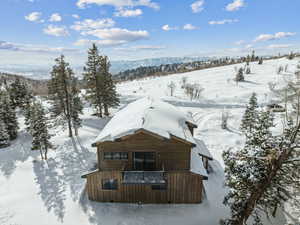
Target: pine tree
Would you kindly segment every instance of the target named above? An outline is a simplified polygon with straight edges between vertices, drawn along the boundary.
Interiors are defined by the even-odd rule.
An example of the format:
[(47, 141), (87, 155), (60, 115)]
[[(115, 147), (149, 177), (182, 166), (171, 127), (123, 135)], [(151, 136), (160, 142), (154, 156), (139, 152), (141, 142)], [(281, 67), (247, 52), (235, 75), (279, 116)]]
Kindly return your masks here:
[(26, 84), (22, 82), (21, 81), (19, 78), (16, 78), (14, 82), (10, 84), (9, 93), (12, 105), (12, 106), (15, 110), (18, 106), (19, 107), (23, 108), (26, 102), (26, 101), (30, 100), (31, 97), (32, 99), (32, 95), (28, 88)]
[(75, 77), (72, 82), (71, 94), (72, 96), (72, 108), (71, 106), (72, 111), (71, 112), (72, 124), (75, 131), (75, 135), (77, 136), (78, 134), (78, 130), (81, 126), (82, 121), (79, 116), (81, 114), (83, 114), (83, 104), (81, 100), (79, 95), (80, 91), (78, 87), (77, 80)]
[(111, 74), (109, 71), (110, 65), (110, 63), (107, 56), (102, 56), (101, 61), (101, 73), (103, 77), (103, 84), (104, 88), (102, 90), (102, 96), (103, 102), (104, 114), (105, 116), (109, 116), (109, 111), (107, 110), (111, 107), (115, 107), (119, 106), (120, 100), (119, 101), (119, 96), (116, 91), (116, 87)]
[(224, 204), (229, 206), (231, 210), (231, 217), (225, 220), (223, 224), (232, 225), (244, 225), (250, 217), (254, 217), (254, 225), (263, 224), (260, 218), (262, 213), (269, 215), (275, 216), (279, 207), (283, 207), (284, 202), (293, 197), (293, 190), (300, 187), (299, 180), (300, 165), (299, 160), (300, 152), (297, 146), (300, 124), (295, 125), (290, 121), (282, 134), (277, 136), (272, 136), (269, 128), (273, 126), (273, 120), (269, 112), (260, 112), (260, 118), (255, 130), (252, 130), (251, 134), (246, 135), (246, 143), (244, 148), (240, 151), (233, 152), (227, 150), (223, 155), (225, 164), (226, 184), (229, 188), (229, 192), (224, 200)]
[(48, 149), (52, 147), (50, 140), (51, 137), (48, 131), (48, 124), (46, 114), (44, 109), (41, 103), (35, 102), (32, 106), (31, 112), (32, 112), (31, 116), (32, 116), (30, 127), (31, 127), (31, 133), (33, 138), (32, 143), (32, 150), (39, 150), (41, 155), (41, 158), (47, 160), (47, 157)]
[(244, 79), (244, 75), (243, 72), (244, 74), (243, 68), (240, 68), (237, 72), (235, 79), (236, 82), (240, 82), (246, 80)]
[(92, 47), (88, 52), (88, 60), (84, 69), (84, 79), (86, 84), (87, 94), (86, 92), (87, 99), (90, 103), (96, 110), (99, 117), (103, 117), (103, 112), (104, 110), (104, 115), (108, 116), (109, 114), (108, 108), (115, 107), (119, 105), (119, 97), (116, 91), (115, 83), (114, 82), (111, 73), (109, 72), (110, 64), (107, 56), (100, 56), (97, 46), (94, 43)]
[(0, 117), (0, 148), (9, 146), (10, 143), (9, 136), (8, 132), (6, 128), (6, 125), (2, 119)]
[(257, 122), (258, 117), (258, 113), (257, 108), (258, 110), (258, 105), (257, 100), (256, 93), (253, 93), (246, 108), (245, 112), (242, 119), (240, 129), (245, 133), (249, 132), (250, 133), (252, 129), (255, 125)]
[(0, 119), (5, 122), (6, 129), (9, 135), (11, 141), (17, 138), (18, 132), (18, 122), (15, 109), (12, 106), (9, 96), (7, 92), (2, 91), (1, 93), (0, 91)]
[(74, 74), (68, 63), (65, 60), (63, 54), (59, 58), (55, 59), (56, 65), (54, 65), (51, 74), (51, 79), (49, 82), (49, 98), (52, 104), (51, 110), (52, 117), (55, 121), (55, 125), (61, 125), (64, 127), (67, 125), (69, 133), (69, 137), (73, 137), (72, 126), (72, 105), (73, 97), (71, 93), (73, 79), (75, 79)]
[(102, 94), (101, 94), (104, 87), (103, 86), (103, 77), (100, 72), (101, 68), (101, 58), (97, 47), (94, 43), (92, 46), (93, 47), (88, 50), (88, 61), (86, 62), (86, 66), (84, 67), (84, 71), (83, 75), (86, 86), (86, 97), (87, 99), (90, 103), (96, 110), (99, 117), (103, 117), (103, 101)]

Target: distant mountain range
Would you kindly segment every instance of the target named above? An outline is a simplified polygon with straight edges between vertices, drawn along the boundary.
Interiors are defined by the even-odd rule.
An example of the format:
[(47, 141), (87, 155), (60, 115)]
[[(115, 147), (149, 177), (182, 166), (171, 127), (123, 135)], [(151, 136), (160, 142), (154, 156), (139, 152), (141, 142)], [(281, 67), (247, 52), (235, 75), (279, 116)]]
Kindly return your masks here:
[[(116, 74), (122, 71), (133, 69), (143, 66), (156, 66), (164, 64), (184, 63), (188, 62), (204, 60), (210, 58), (206, 57), (165, 57), (161, 58), (153, 58), (137, 60), (130, 60), (111, 61), (111, 73)], [(18, 64), (2, 65), (0, 63), (0, 72), (16, 74), (25, 76), (32, 79), (49, 79), (50, 77), (49, 73), (51, 69), (51, 65), (47, 66), (43, 66), (23, 65)], [(83, 64), (79, 66), (72, 67), (75, 73), (80, 77), (82, 73)]]

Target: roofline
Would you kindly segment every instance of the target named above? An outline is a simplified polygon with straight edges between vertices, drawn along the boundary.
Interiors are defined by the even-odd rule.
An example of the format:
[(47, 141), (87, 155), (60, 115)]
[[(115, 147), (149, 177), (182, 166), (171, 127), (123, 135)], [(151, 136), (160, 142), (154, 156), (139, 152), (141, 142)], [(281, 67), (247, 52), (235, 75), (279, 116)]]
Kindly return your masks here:
[[(163, 140), (167, 139), (166, 138), (160, 135), (147, 130), (143, 128), (141, 128), (137, 130), (132, 134), (131, 134), (121, 137), (120, 136), (120, 139), (124, 138), (123, 139), (139, 133), (142, 132), (143, 132), (150, 135), (160, 139)], [(196, 147), (196, 144), (193, 143), (181, 138), (176, 136), (172, 134), (170, 134), (170, 137), (178, 140), (184, 143), (191, 145), (192, 147)], [(97, 147), (98, 144), (106, 142), (116, 142), (119, 138), (118, 138), (113, 141), (100, 141), (93, 143), (92, 142), (92, 147)]]
[(199, 154), (198, 152), (199, 156), (205, 157), (210, 160), (213, 160), (213, 158), (200, 153)]
[(184, 122), (188, 125), (190, 125), (194, 128), (198, 128), (199, 127), (195, 124), (189, 121)]

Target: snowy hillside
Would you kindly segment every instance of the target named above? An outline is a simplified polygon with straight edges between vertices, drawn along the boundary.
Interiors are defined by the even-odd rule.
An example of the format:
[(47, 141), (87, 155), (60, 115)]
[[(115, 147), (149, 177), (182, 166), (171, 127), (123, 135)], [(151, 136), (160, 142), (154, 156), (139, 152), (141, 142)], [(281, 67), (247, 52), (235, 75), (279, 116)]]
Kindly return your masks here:
[[(108, 120), (101, 120), (90, 115), (94, 112), (88, 106), (84, 109), (83, 126), (79, 132), (79, 138), (70, 139), (65, 132), (58, 130), (51, 130), (55, 135), (52, 139), (56, 149), (50, 153), (48, 163), (40, 161), (39, 153), (30, 151), (31, 138), (24, 129), (23, 116), (19, 118), (21, 125), (18, 138), (10, 147), (0, 150), (0, 225), (7, 225), (57, 225), (61, 224), (72, 225), (90, 224), (95, 225), (141, 225), (217, 225), (220, 219), (225, 218), (229, 211), (222, 203), (226, 190), (223, 185), (224, 179), (222, 152), (229, 148), (240, 148), (244, 140), (239, 130), (239, 124), (249, 98), (253, 92), (257, 92), (259, 104), (263, 106), (277, 99), (271, 93), (268, 86), (270, 82), (282, 83), (289, 73), (277, 74), (277, 68), (281, 65), (289, 64), (288, 70), (293, 71), (298, 60), (279, 59), (267, 61), (262, 65), (256, 63), (250, 63), (252, 73), (244, 77), (246, 81), (237, 84), (234, 80), (234, 67), (243, 65), (233, 65), (155, 78), (151, 78), (118, 84), (117, 90), (121, 95), (122, 105), (145, 96), (160, 98), (178, 107), (184, 112), (192, 114), (198, 127), (194, 135), (205, 142), (215, 160), (211, 163), (212, 171), (205, 182), (206, 196), (204, 202), (198, 205), (139, 205), (135, 204), (97, 203), (88, 201), (84, 192), (85, 179), (80, 178), (82, 174), (92, 169), (96, 160), (95, 148), (90, 146)], [(198, 82), (204, 89), (199, 100), (190, 101), (181, 87), (182, 77), (187, 77), (187, 81), (191, 83)], [(295, 225), (299, 216), (290, 211), (287, 217), (280, 211), (272, 224), (282, 225), (287, 224), (287, 220)], [(223, 110), (229, 111), (229, 130), (221, 130), (221, 115)], [(170, 96), (170, 91), (167, 87), (172, 80), (176, 85), (174, 96)], [(264, 224), (270, 224), (267, 220)]]

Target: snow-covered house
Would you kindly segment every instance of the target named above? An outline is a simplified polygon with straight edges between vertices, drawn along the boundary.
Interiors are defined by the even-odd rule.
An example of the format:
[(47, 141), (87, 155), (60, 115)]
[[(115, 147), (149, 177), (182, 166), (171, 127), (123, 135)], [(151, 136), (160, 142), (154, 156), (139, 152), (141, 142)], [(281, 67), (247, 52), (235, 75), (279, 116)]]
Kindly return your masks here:
[(115, 114), (115, 115), (97, 137), (93, 146), (97, 147), (98, 165), (97, 170), (81, 176), (87, 179), (87, 192), (90, 200), (105, 202), (131, 202), (154, 203), (200, 203), (202, 200), (203, 188), (203, 180), (208, 179), (207, 170), (207, 161), (213, 159), (202, 140), (198, 140), (193, 137), (193, 129), (197, 127), (190, 118), (174, 106), (165, 102), (148, 98), (143, 98), (128, 105)]

